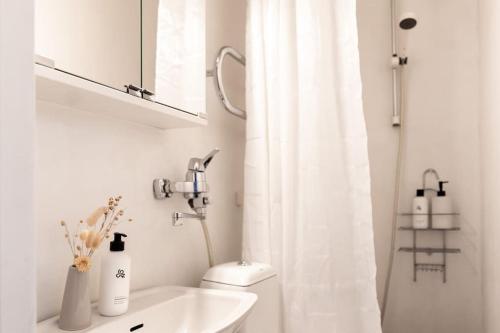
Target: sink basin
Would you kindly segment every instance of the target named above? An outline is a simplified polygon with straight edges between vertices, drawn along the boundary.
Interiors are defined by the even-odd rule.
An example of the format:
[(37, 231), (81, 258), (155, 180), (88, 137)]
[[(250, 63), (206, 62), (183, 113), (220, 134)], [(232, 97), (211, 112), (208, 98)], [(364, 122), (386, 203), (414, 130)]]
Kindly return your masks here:
[[(95, 308), (92, 319), (92, 326), (79, 332), (96, 333), (120, 333), (124, 332), (147, 333), (198, 333), (235, 332), (243, 322), (257, 300), (257, 295), (250, 293), (208, 289), (171, 286), (165, 286), (132, 293), (130, 299), (129, 312), (119, 317), (101, 317)], [(64, 332), (57, 327), (57, 317), (41, 322), (37, 325), (37, 333), (43, 333)]]

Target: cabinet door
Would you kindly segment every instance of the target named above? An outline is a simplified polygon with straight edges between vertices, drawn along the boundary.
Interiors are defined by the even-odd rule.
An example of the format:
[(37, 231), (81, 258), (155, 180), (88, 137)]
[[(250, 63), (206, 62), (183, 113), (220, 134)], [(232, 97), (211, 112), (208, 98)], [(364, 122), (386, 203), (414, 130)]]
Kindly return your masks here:
[(141, 0), (36, 0), (35, 46), (35, 54), (54, 60), (56, 68), (117, 89), (124, 90), (124, 85), (133, 84), (137, 86), (141, 86)]
[(143, 82), (142, 87), (154, 92), (156, 101), (193, 114), (205, 114), (205, 85), (206, 77), (205, 54), (205, 0), (142, 0), (143, 24)]

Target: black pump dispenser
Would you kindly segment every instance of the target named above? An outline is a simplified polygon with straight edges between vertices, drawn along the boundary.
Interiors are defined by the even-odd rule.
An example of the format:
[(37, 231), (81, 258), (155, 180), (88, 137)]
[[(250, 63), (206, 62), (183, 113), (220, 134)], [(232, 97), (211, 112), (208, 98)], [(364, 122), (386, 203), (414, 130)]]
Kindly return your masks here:
[(114, 240), (110, 242), (110, 251), (115, 252), (120, 252), (124, 251), (125, 247), (125, 242), (120, 238), (125, 237), (127, 237), (127, 235), (122, 233), (114, 233)]
[(424, 197), (425, 193), (424, 189), (417, 189), (416, 194), (417, 197)]
[(449, 183), (449, 181), (439, 181), (439, 192), (438, 190), (437, 195), (438, 197), (442, 197), (446, 196), (446, 191), (444, 191), (443, 185)]

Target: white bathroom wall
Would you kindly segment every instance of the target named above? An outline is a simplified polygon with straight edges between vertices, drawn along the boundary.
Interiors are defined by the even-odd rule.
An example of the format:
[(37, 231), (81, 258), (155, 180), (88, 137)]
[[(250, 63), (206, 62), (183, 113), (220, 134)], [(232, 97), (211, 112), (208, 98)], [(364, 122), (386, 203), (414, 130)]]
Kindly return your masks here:
[(34, 10), (32, 1), (24, 0), (16, 1), (0, 0), (0, 332), (30, 333), (35, 331), (35, 265), (34, 240), (35, 236), (34, 215), (34, 177), (33, 173), (35, 122), (33, 66), (33, 14)]
[[(163, 131), (151, 128), (41, 102), (37, 103), (38, 149), (36, 174), (38, 306), (38, 320), (43, 319), (58, 313), (64, 286), (66, 270), (72, 259), (58, 220), (75, 221), (84, 218), (96, 207), (105, 203), (110, 195), (122, 194), (126, 215), (134, 219), (133, 223), (120, 225), (119, 230), (128, 234), (126, 247), (132, 258), (132, 289), (139, 289), (154, 285), (169, 284), (196, 286), (208, 267), (202, 231), (197, 221), (186, 221), (184, 226), (174, 228), (171, 223), (172, 211), (189, 211), (187, 204), (180, 196), (166, 201), (156, 201), (152, 194), (152, 179), (160, 177), (183, 180), (189, 157), (202, 157), (216, 146), (222, 150), (213, 160), (207, 172), (212, 202), (209, 211), (208, 223), (215, 249), (216, 261), (221, 262), (239, 259), (241, 242), (241, 209), (235, 205), (234, 194), (243, 188), (244, 122), (223, 110), (216, 96), (211, 79), (207, 79), (207, 110), (210, 124), (204, 128)], [(207, 4), (207, 63), (211, 66), (219, 47), (228, 44), (244, 50), (245, 0), (209, 0)], [(244, 96), (242, 70), (236, 70), (225, 73), (233, 97), (241, 104)], [(99, 255), (91, 271), (92, 296), (97, 297), (98, 287)]]
[[(481, 332), (481, 273), (479, 157), (478, 126), (478, 89), (477, 0), (398, 0), (399, 12), (412, 11), (418, 15), (417, 28), (407, 33), (409, 62), (408, 73), (408, 107), (406, 117), (407, 138), (401, 200), (401, 212), (409, 212), (416, 188), (421, 187), (422, 172), (429, 167), (437, 169), (442, 179), (449, 180), (448, 194), (452, 196), (457, 211), (461, 213), (460, 222), (463, 230), (449, 234), (449, 245), (462, 248), (463, 254), (448, 256), (448, 282), (443, 285), (440, 273), (419, 273), (417, 284), (412, 281), (412, 258), (410, 254), (396, 253), (393, 278), (390, 290), (384, 333), (462, 333)], [(392, 83), (389, 63), (391, 53), (390, 0), (358, 0), (358, 18), (365, 113), (367, 121), (372, 180), (375, 239), (378, 271), (377, 278), (379, 301), (382, 297), (389, 253), (397, 142), (397, 129), (391, 127), (392, 101)], [(409, 232), (398, 231), (397, 247), (411, 245), (411, 236)], [(422, 244), (438, 245), (440, 234), (421, 236)], [(425, 261), (439, 260), (439, 256), (422, 255), (418, 260)], [(400, 220), (401, 225), (411, 223), (409, 218), (403, 216)]]
[(486, 333), (495, 333), (500, 331), (500, 319), (498, 315), (498, 309), (500, 305), (500, 266), (499, 262), (500, 248), (498, 241), (500, 237), (500, 225), (498, 221), (498, 208), (500, 193), (500, 177), (498, 176), (500, 167), (500, 133), (498, 129), (500, 125), (500, 114), (499, 110), (500, 98), (498, 91), (500, 84), (500, 64), (498, 60), (500, 56), (500, 3), (496, 0), (482, 0), (479, 5), (480, 31), (480, 72), (481, 102), (482, 100), (480, 125), (481, 141), (481, 151), (483, 195), (483, 251), (484, 255), (483, 268), (484, 320)]

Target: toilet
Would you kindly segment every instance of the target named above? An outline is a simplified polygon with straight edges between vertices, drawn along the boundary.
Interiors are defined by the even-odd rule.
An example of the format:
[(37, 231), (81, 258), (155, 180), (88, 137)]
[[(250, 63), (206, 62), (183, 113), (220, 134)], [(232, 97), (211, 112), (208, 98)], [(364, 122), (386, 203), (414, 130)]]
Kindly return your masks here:
[(249, 292), (256, 294), (258, 299), (254, 307), (245, 321), (237, 332), (240, 333), (280, 333), (280, 302), (278, 281), (276, 272), (270, 265), (259, 263), (235, 262), (231, 262), (212, 267), (206, 272), (199, 287), (205, 288), (231, 290)]

